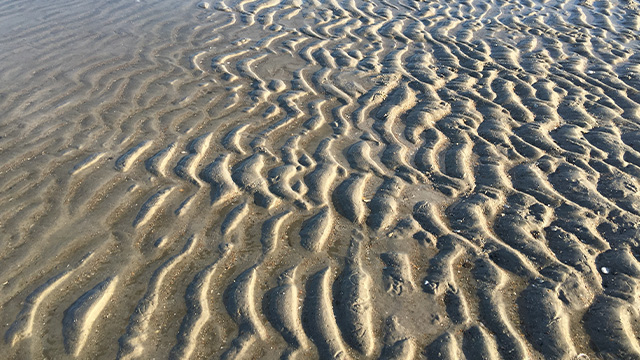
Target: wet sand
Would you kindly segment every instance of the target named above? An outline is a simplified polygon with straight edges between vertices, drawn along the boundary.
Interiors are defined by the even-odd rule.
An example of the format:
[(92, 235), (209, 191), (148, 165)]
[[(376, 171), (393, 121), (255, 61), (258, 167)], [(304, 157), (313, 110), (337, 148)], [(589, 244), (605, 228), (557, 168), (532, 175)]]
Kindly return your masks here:
[(330, 359), (640, 359), (640, 313), (640, 5), (634, 1), (500, 1), (322, 0), (128, 1), (88, 2), (74, 0), (20, 2), (5, 0), (0, 2), (0, 291), (1, 358), (14, 359)]

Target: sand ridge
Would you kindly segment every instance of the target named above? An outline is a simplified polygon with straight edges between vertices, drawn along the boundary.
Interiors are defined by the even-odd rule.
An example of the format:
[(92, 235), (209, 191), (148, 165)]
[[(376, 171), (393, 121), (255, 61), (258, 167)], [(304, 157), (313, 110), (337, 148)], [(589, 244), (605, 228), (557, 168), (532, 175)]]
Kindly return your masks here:
[(265, 358), (413, 359), (640, 359), (638, 312), (640, 213), (640, 7), (634, 1), (503, 1), (217, 0), (209, 2), (118, 1), (96, 4), (70, 0), (45, 3), (0, 2), (2, 85), (0, 92), (0, 300), (3, 356), (7, 358), (230, 359)]

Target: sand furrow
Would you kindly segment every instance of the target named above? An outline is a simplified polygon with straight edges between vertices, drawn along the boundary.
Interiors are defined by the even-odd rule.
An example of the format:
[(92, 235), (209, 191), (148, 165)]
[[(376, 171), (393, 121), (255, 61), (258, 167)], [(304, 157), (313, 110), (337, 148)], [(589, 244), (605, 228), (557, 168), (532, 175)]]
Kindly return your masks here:
[(221, 357), (225, 359), (239, 359), (248, 355), (247, 353), (252, 344), (258, 339), (264, 339), (266, 335), (264, 326), (258, 316), (256, 311), (254, 295), (257, 276), (257, 271), (256, 267), (252, 267), (241, 274), (235, 281), (227, 291), (227, 300), (225, 303), (228, 313), (237, 324), (239, 328), (237, 337), (232, 341), (231, 346)]
[(183, 248), (179, 253), (172, 256), (155, 270), (149, 282), (146, 292), (139, 301), (129, 320), (125, 333), (119, 339), (118, 359), (127, 359), (140, 357), (144, 352), (145, 342), (149, 335), (148, 332), (152, 315), (159, 305), (160, 299), (160, 289), (166, 277), (183, 259), (191, 254), (196, 246), (197, 240), (196, 236), (191, 236), (186, 242)]
[(265, 296), (267, 307), (270, 311), (265, 314), (274, 327), (283, 337), (287, 342), (289, 346), (281, 356), (285, 359), (290, 359), (295, 358), (297, 353), (301, 350), (305, 350), (310, 345), (302, 327), (300, 311), (300, 301), (298, 297), (298, 287), (296, 284), (296, 266), (281, 274), (278, 280), (278, 286), (269, 291)]
[(310, 251), (317, 252), (322, 251), (330, 236), (334, 219), (330, 209), (326, 206), (322, 208), (314, 215), (303, 222), (300, 230), (301, 244), (304, 248)]
[(67, 353), (75, 357), (79, 356), (92, 328), (93, 323), (107, 304), (114, 292), (114, 288), (117, 283), (117, 278), (108, 278), (84, 294), (73, 303), (64, 313), (63, 322), (62, 320), (64, 342)]
[(186, 305), (188, 310), (181, 323), (179, 331), (177, 335), (177, 343), (171, 350), (169, 357), (172, 359), (181, 359), (190, 358), (196, 348), (200, 332), (204, 325), (209, 319), (211, 315), (208, 296), (213, 276), (219, 265), (218, 264), (233, 250), (232, 246), (227, 245), (221, 249), (220, 257), (197, 274), (189, 285), (184, 296)]
[(91, 258), (93, 254), (89, 253), (78, 263), (66, 270), (54, 276), (38, 287), (32, 292), (27, 297), (22, 308), (5, 334), (5, 341), (8, 345), (13, 346), (18, 342), (33, 335), (35, 319), (40, 306), (47, 296), (51, 294), (55, 289), (59, 285), (72, 275), (75, 270), (79, 268), (82, 264)]
[(229, 154), (222, 154), (215, 159), (215, 161), (205, 167), (200, 175), (202, 179), (211, 185), (211, 203), (214, 204), (222, 203), (228, 200), (238, 192), (238, 187), (233, 181), (229, 164), (231, 157)]
[(361, 233), (357, 233), (353, 236), (349, 249), (349, 254), (346, 263), (345, 269), (338, 279), (338, 292), (335, 296), (340, 306), (336, 308), (336, 316), (339, 320), (337, 324), (341, 327), (344, 340), (348, 344), (367, 357), (373, 352), (374, 348), (371, 294), (371, 278), (369, 274), (363, 270), (360, 259), (362, 255), (362, 243), (366, 241)]
[(307, 295), (303, 307), (303, 325), (308, 326), (305, 330), (316, 346), (321, 357), (336, 359), (349, 359), (350, 357), (347, 352), (334, 316), (333, 311), (331, 291), (331, 268), (328, 267), (314, 274), (307, 284)]
[(285, 209), (285, 211), (274, 216), (268, 220), (263, 223), (262, 234), (260, 240), (262, 244), (263, 248), (263, 254), (267, 255), (277, 250), (278, 245), (278, 241), (281, 236), (280, 231), (283, 224), (292, 213), (291, 211)]

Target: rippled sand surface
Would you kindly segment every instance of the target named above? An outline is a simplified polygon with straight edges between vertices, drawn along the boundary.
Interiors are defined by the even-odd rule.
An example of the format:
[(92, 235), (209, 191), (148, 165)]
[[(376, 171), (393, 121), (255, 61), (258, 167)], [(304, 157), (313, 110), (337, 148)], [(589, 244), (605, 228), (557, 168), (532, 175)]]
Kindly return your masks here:
[(640, 5), (637, 1), (439, 0), (230, 0), (209, 2), (154, 0), (78, 1), (0, 1), (0, 296), (1, 358), (16, 359), (374, 359), (640, 359)]

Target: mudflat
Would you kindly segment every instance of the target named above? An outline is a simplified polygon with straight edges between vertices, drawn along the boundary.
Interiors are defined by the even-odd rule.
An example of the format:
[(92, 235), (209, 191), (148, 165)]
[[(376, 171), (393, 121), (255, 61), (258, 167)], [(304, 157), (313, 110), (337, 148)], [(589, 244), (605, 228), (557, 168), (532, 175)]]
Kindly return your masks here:
[(433, 0), (214, 0), (210, 2), (154, 0), (79, 1), (0, 1), (0, 328), (1, 359), (468, 359), (640, 359), (640, 229), (640, 3), (630, 0)]

